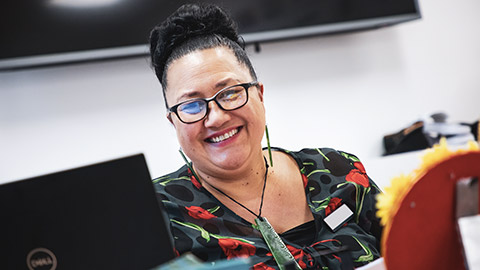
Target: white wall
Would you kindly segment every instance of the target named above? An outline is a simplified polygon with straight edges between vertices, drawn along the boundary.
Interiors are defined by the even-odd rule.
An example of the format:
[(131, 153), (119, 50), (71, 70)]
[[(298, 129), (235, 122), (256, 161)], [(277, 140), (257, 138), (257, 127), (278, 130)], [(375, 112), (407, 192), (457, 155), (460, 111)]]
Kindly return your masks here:
[[(448, 112), (451, 121), (472, 122), (480, 118), (479, 102), (480, 98), (480, 15), (480, 2), (476, 0), (453, 1), (441, 0), (419, 0), (424, 19), (379, 30), (266, 44), (262, 44), (262, 51), (258, 54), (249, 49), (260, 80), (264, 83), (268, 122), (272, 144), (293, 150), (305, 147), (329, 146), (357, 154), (367, 164), (367, 170), (382, 184), (399, 171), (408, 171), (416, 162), (415, 158), (379, 158), (382, 152), (381, 138), (387, 133), (395, 132), (423, 116), (438, 111)], [(165, 111), (160, 87), (145, 58), (129, 59), (7, 72), (0, 72), (0, 183), (38, 175), (140, 152), (145, 153), (152, 176), (158, 176), (176, 169), (182, 164), (174, 131), (165, 118)]]

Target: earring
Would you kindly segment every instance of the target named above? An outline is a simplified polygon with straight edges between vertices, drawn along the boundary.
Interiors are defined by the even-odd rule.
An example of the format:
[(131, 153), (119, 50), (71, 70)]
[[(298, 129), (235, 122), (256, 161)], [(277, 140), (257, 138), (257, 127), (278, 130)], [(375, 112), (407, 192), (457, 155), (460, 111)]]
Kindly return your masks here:
[(200, 181), (200, 179), (194, 170), (191, 162), (189, 162), (187, 158), (183, 152), (181, 148), (180, 147), (179, 151), (188, 168), (189, 168), (193, 175), (197, 180), (198, 181)]
[(267, 144), (268, 153), (269, 157), (270, 164), (273, 168), (273, 161), (271, 152), (271, 148), (270, 144), (268, 128), (266, 124), (265, 127), (265, 129)]

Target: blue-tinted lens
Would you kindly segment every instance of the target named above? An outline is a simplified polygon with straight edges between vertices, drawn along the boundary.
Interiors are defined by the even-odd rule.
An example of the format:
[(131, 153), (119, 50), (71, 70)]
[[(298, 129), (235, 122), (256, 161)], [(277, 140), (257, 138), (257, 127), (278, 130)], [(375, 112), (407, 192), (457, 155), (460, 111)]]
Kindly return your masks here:
[(178, 107), (178, 111), (185, 114), (198, 114), (205, 110), (206, 106), (205, 107), (205, 102), (202, 100), (197, 100), (199, 101), (194, 101), (187, 103), (183, 104)]
[(182, 121), (187, 123), (192, 122), (198, 121), (206, 115), (207, 108), (206, 107), (206, 101), (202, 100), (194, 100), (196, 101), (191, 101), (180, 105), (177, 109), (177, 114)]

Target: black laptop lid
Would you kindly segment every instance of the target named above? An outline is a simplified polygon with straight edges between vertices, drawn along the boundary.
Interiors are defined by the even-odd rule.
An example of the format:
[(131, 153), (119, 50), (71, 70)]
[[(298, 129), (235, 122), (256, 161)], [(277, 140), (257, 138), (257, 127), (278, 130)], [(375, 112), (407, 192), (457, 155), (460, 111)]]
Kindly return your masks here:
[(52, 269), (149, 269), (165, 262), (173, 257), (170, 235), (156, 199), (150, 176), (143, 154), (120, 159), (16, 182), (0, 185), (0, 269), (33, 269), (37, 270)]

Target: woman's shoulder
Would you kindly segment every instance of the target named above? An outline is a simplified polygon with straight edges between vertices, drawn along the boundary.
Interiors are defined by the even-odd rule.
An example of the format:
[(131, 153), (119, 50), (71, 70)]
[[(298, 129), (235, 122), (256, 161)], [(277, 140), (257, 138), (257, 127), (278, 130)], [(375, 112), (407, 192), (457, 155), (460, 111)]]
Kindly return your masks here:
[(301, 155), (307, 155), (311, 157), (315, 157), (324, 159), (329, 160), (332, 156), (336, 161), (335, 157), (343, 157), (338, 161), (343, 161), (344, 159), (343, 158), (351, 159), (349, 158), (354, 157), (356, 158), (356, 156), (347, 152), (340, 150), (328, 147), (320, 147), (318, 148), (304, 148), (299, 151), (295, 152)]
[(189, 166), (184, 165), (176, 171), (154, 179), (152, 179), (155, 191), (159, 200), (162, 201), (168, 212), (176, 211), (180, 208), (188, 207), (192, 205), (198, 205), (203, 202), (212, 200), (204, 190), (199, 182), (195, 178), (188, 167)]
[(195, 187), (200, 188), (200, 185), (192, 175), (188, 166), (184, 165), (178, 169), (178, 170), (162, 176), (153, 179), (152, 181), (157, 191), (163, 191), (169, 188), (178, 188), (178, 186), (182, 186), (188, 188)]
[(178, 177), (187, 172), (188, 168), (186, 165), (184, 165), (180, 167), (180, 168), (173, 172), (171, 172), (162, 176), (154, 178), (152, 181), (155, 183), (163, 182), (164, 179), (172, 178), (174, 177)]
[[(364, 167), (359, 158), (355, 155), (347, 152), (326, 147), (319, 148), (304, 148), (299, 151), (290, 151), (279, 148), (276, 148), (276, 150), (282, 151), (288, 154), (294, 158), (298, 165), (302, 174), (313, 180), (322, 178), (322, 175), (325, 180), (327, 174), (331, 178), (338, 178), (337, 181), (342, 181), (355, 182), (365, 187), (369, 186), (370, 181), (367, 175)], [(357, 174), (362, 176), (357, 178)], [(353, 177), (355, 181), (352, 181)]]
[(299, 166), (301, 168), (314, 162), (316, 166), (321, 166), (323, 167), (335, 165), (337, 166), (346, 165), (352, 165), (356, 162), (360, 162), (359, 158), (355, 155), (344, 151), (331, 148), (327, 147), (313, 148), (304, 148), (298, 151), (292, 151), (281, 148), (276, 147), (273, 149), (287, 153), (295, 159)]

